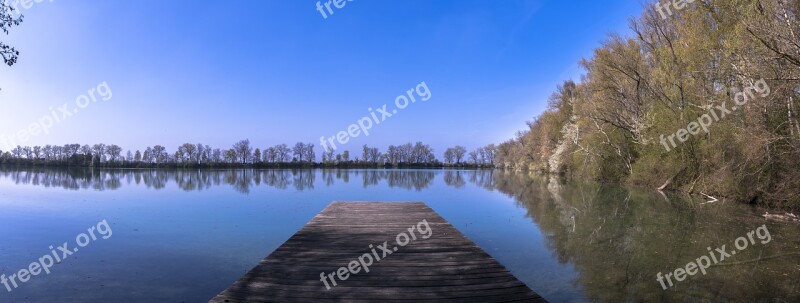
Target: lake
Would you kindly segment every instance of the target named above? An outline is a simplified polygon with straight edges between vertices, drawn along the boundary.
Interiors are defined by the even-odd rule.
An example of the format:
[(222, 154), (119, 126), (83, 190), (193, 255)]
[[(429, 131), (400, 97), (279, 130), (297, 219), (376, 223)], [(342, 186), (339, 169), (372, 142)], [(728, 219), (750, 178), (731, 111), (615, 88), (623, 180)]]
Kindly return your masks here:
[[(71, 254), (50, 268), (9, 291), (0, 290), (0, 302), (205, 302), (226, 288), (284, 242), (332, 201), (423, 201), (516, 275), (520, 280), (551, 302), (698, 301), (800, 301), (800, 225), (767, 221), (761, 216), (766, 210), (722, 200), (712, 203), (649, 191), (586, 183), (562, 183), (527, 174), (493, 170), (163, 170), (15, 169), (0, 169), (0, 270), (8, 277), (46, 255), (64, 255), (57, 247), (68, 241)], [(747, 233), (746, 248), (679, 282), (672, 278), (673, 286), (657, 282), (657, 273), (669, 274), (725, 245), (729, 252)], [(72, 252), (78, 234), (94, 234), (86, 246)], [(104, 219), (109, 229), (100, 228)]]

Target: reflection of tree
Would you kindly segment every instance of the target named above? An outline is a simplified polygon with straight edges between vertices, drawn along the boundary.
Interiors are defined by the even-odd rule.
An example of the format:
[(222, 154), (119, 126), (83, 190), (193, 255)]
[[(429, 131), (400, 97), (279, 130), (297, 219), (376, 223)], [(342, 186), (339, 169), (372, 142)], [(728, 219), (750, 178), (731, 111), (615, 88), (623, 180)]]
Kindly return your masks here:
[(120, 179), (124, 176), (118, 171), (110, 171), (104, 176), (103, 180), (103, 184), (104, 188), (110, 190), (114, 190), (118, 189), (122, 187), (122, 183)]
[(159, 169), (127, 170), (112, 170), (81, 168), (75, 169), (47, 169), (0, 169), (0, 176), (11, 179), (18, 184), (29, 184), (37, 186), (56, 187), (73, 190), (83, 189), (104, 190), (114, 190), (133, 183), (152, 189), (163, 189), (171, 182), (183, 191), (200, 191), (214, 186), (227, 185), (242, 193), (249, 193), (252, 188), (264, 185), (280, 189), (285, 189), (291, 186), (297, 190), (313, 190), (316, 183), (316, 175), (319, 171), (326, 185), (331, 187), (338, 179), (348, 184), (351, 175), (360, 177), (365, 187), (379, 184), (385, 180), (388, 186), (408, 189), (421, 190), (429, 187), (436, 175), (433, 170), (363, 170), (329, 169), (318, 170), (306, 169), (276, 170), (234, 169), (218, 170), (181, 170)]
[(655, 193), (630, 190), (618, 187), (579, 183), (563, 184), (554, 179), (547, 180), (529, 175), (499, 170), (357, 170), (337, 169), (313, 170), (175, 170), (161, 169), (127, 170), (26, 168), (22, 169), (5, 169), (0, 169), (0, 177), (15, 183), (71, 190), (114, 190), (133, 183), (151, 189), (161, 189), (172, 183), (184, 191), (199, 191), (213, 187), (230, 186), (241, 193), (247, 193), (255, 187), (264, 186), (279, 189), (313, 190), (316, 184), (316, 172), (321, 174), (321, 181), (330, 186), (336, 183), (348, 183), (351, 178), (365, 186), (379, 186), (384, 182), (387, 187), (419, 191), (430, 186), (439, 173), (447, 186), (462, 188), (467, 181), (488, 190), (497, 190), (515, 199), (541, 231), (548, 249), (562, 263), (571, 265), (579, 274), (574, 282), (591, 301), (621, 302), (682, 301), (742, 301), (746, 298), (768, 298), (772, 301), (800, 301), (797, 286), (800, 282), (800, 257), (796, 255), (750, 262), (757, 259), (798, 252), (800, 233), (795, 225), (768, 224), (773, 241), (764, 245), (759, 243), (735, 255), (731, 260), (745, 264), (711, 267), (706, 275), (697, 274), (680, 283), (674, 288), (664, 292), (655, 279), (657, 272), (668, 273), (708, 253), (706, 247), (732, 246), (734, 240), (764, 223), (758, 215), (764, 212), (743, 206), (717, 203), (700, 206), (696, 203), (662, 197)]
[(376, 186), (386, 179), (386, 184), (391, 188), (413, 189), (419, 191), (429, 187), (435, 177), (435, 172), (428, 170), (409, 170), (400, 169), (396, 170), (344, 170), (343, 178), (352, 174), (357, 177), (361, 175), (362, 184), (364, 188), (371, 186)]
[(456, 188), (460, 188), (464, 187), (466, 183), (463, 177), (462, 176), (462, 171), (458, 170), (446, 170), (444, 173), (444, 182), (449, 186), (455, 187)]
[[(48, 188), (53, 187), (59, 187), (70, 190), (89, 189), (91, 184), (90, 182), (81, 182), (82, 180), (91, 179), (90, 175), (86, 176), (86, 171), (82, 170), (60, 170), (45, 174), (42, 172), (49, 171), (42, 169), (32, 169), (28, 170), (0, 170), (0, 174), (5, 178), (11, 179), (16, 184), (28, 184), (38, 186), (43, 186)], [(71, 174), (81, 176), (80, 179), (74, 178), (70, 178)]]
[(383, 171), (382, 175), (387, 181), (388, 187), (397, 187), (407, 189), (413, 189), (417, 191), (420, 191), (430, 186), (435, 176), (434, 172), (429, 170), (391, 170), (387, 171)]
[(445, 170), (443, 179), (446, 185), (457, 188), (463, 188), (466, 184), (465, 177), (472, 183), (480, 187), (490, 191), (494, 190), (495, 184), (495, 180), (494, 176), (495, 170), (491, 169), (482, 169), (480, 170)]
[(351, 174), (357, 177), (361, 176), (362, 186), (365, 188), (379, 185), (382, 181), (386, 180), (386, 184), (391, 188), (413, 189), (419, 191), (429, 187), (436, 175), (434, 171), (426, 170), (407, 170), (403, 169), (391, 170), (350, 170), (345, 169), (337, 171), (337, 179), (341, 179), (348, 183)]
[(204, 184), (201, 181), (202, 172), (194, 173), (190, 171), (179, 171), (174, 174), (174, 180), (178, 187), (185, 191), (190, 191), (201, 190), (204, 188)]
[[(364, 171), (362, 175), (363, 182), (363, 187), (366, 188), (371, 185), (377, 185), (380, 180), (382, 177), (379, 173), (378, 171), (370, 170), (366, 171)], [(382, 170), (381, 173), (383, 172)]]
[(243, 170), (228, 170), (224, 171), (223, 180), (226, 184), (231, 185), (237, 192), (244, 193), (249, 193), (252, 182), (252, 170), (248, 169)]
[(287, 170), (270, 170), (266, 171), (262, 171), (264, 182), (268, 186), (280, 189), (285, 189), (288, 187), (290, 176), (290, 172)]
[(167, 172), (159, 170), (146, 170), (142, 172), (143, 176), (144, 184), (147, 188), (162, 189), (166, 187), (168, 174)]
[[(0, 169), (0, 176), (13, 180), (17, 184), (28, 184), (47, 187), (58, 187), (71, 190), (88, 189), (101, 191), (119, 189), (125, 184), (129, 185), (133, 183), (154, 189), (161, 189), (165, 187), (172, 181), (181, 189), (185, 191), (192, 191), (201, 190), (224, 183), (232, 186), (238, 191), (247, 193), (252, 184), (260, 184), (262, 175), (251, 170), (231, 170), (221, 171), (199, 170), (106, 170), (82, 168), (74, 169), (48, 169)], [(268, 179), (274, 187), (285, 188), (287, 178), (285, 173), (272, 171), (265, 173), (263, 177)]]
[(346, 183), (349, 183), (350, 172), (347, 170), (337, 170), (337, 174), (335, 178), (340, 179)]
[(325, 185), (328, 187), (334, 185), (334, 172), (336, 172), (337, 179), (339, 175), (339, 170), (337, 169), (323, 169), (321, 170), (322, 174), (322, 179), (325, 181)]
[[(678, 200), (665, 202), (663, 197), (655, 193), (629, 190), (619, 187), (590, 184), (562, 184), (525, 175), (498, 171), (494, 176), (495, 188), (511, 197), (528, 210), (527, 214), (542, 231), (548, 247), (561, 263), (571, 263), (579, 273), (576, 283), (584, 290), (591, 301), (610, 302), (707, 301), (741, 301), (747, 298), (782, 298), (776, 301), (795, 301), (799, 300), (796, 286), (800, 278), (795, 265), (800, 263), (798, 255), (733, 266), (715, 266), (709, 269), (707, 275), (698, 274), (676, 284), (674, 288), (664, 291), (656, 280), (656, 274), (671, 272), (708, 253), (707, 247), (732, 246), (734, 240), (764, 223), (760, 218), (741, 214), (755, 211), (745, 206), (735, 205), (717, 205), (713, 207), (696, 207), (698, 203)], [(798, 230), (781, 230), (781, 226), (769, 226), (773, 241), (764, 245), (759, 242), (751, 248), (736, 254), (733, 261), (745, 261), (797, 251)], [(776, 235), (781, 235), (789, 241), (776, 241)]]
[(470, 171), (470, 182), (471, 182), (485, 189), (490, 190), (494, 188), (494, 179), (493, 177), (495, 170), (488, 169), (490, 170), (474, 170)]
[(300, 191), (314, 188), (315, 172), (314, 170), (302, 169), (292, 169), (293, 180), (293, 184), (296, 190)]

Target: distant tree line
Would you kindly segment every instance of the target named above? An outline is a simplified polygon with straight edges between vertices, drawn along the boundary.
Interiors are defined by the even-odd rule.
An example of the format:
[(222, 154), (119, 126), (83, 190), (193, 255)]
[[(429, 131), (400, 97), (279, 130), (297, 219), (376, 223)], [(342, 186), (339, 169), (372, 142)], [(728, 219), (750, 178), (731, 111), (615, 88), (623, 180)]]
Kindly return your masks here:
[(497, 148), (493, 143), (486, 146), (478, 148), (468, 153), (465, 147), (461, 146), (456, 146), (452, 148), (448, 148), (444, 153), (444, 163), (449, 166), (486, 166), (486, 167), (495, 165), (496, 153)]
[(155, 145), (142, 150), (132, 150), (124, 151), (120, 146), (113, 144), (103, 144), (85, 145), (76, 144), (36, 146), (18, 146), (9, 151), (0, 151), (0, 164), (16, 165), (67, 166), (143, 168), (158, 167), (259, 167), (270, 168), (293, 167), (340, 167), (344, 168), (373, 167), (493, 167), (495, 156), (494, 144), (471, 151), (468, 156), (465, 148), (461, 146), (450, 148), (444, 153), (444, 163), (437, 159), (431, 146), (420, 142), (414, 144), (390, 145), (384, 153), (377, 148), (364, 145), (360, 156), (351, 156), (349, 151), (335, 153), (331, 151), (323, 152), (320, 162), (317, 162), (314, 144), (299, 142), (292, 146), (281, 144), (264, 148), (253, 147), (249, 140), (240, 140), (227, 149), (213, 148), (208, 145), (187, 143), (181, 145), (173, 152), (168, 152), (163, 145)]

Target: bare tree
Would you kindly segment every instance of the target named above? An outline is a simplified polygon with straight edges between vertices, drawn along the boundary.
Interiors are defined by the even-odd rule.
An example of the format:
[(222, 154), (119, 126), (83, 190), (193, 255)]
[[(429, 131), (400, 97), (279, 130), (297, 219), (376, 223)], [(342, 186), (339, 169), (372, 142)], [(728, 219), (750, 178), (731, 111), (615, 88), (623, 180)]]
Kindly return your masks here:
[(393, 165), (397, 165), (400, 161), (400, 150), (397, 146), (391, 145), (389, 145), (386, 153), (387, 161)]
[(280, 144), (280, 145), (275, 146), (276, 153), (277, 155), (278, 161), (282, 163), (286, 163), (290, 161), (290, 153), (292, 152), (288, 146), (288, 145), (284, 144)]
[(469, 152), (469, 157), (472, 162), (477, 165), (479, 160), (479, 156), (477, 151), (473, 151)]
[(250, 146), (250, 141), (246, 139), (235, 143), (232, 149), (237, 157), (243, 164), (248, 162), (251, 157), (252, 149)]
[(264, 153), (264, 161), (268, 163), (274, 163), (278, 161), (278, 156), (277, 149), (274, 147), (268, 147)]
[(297, 142), (299, 143), (296, 143), (292, 150), (293, 155), (294, 157), (297, 161), (302, 163), (305, 155), (305, 144), (301, 142)]
[(497, 148), (494, 144), (490, 144), (484, 147), (483, 146), (484, 155), (486, 158), (486, 163), (490, 165), (494, 165), (497, 149)]
[(107, 146), (106, 153), (108, 154), (110, 162), (114, 163), (116, 160), (120, 155), (122, 151), (121, 147), (118, 146), (114, 144)]
[(258, 148), (256, 148), (253, 154), (253, 162), (261, 162), (262, 157), (261, 152), (262, 151)]
[(106, 151), (106, 147), (105, 144), (99, 143), (101, 144), (94, 144), (92, 148), (93, 152), (93, 158), (92, 162), (94, 163), (95, 159), (97, 159), (97, 162), (102, 162), (102, 158)]
[(160, 145), (155, 145), (152, 150), (152, 155), (156, 163), (163, 163), (167, 161), (168, 155), (166, 151), (166, 148)]
[(186, 162), (196, 162), (197, 156), (197, 149), (196, 145), (189, 143), (185, 143), (178, 148), (178, 153), (181, 154), (183, 159), (178, 159)]
[(314, 144), (310, 143), (306, 144), (303, 150), (305, 154), (305, 158), (308, 163), (313, 163), (316, 159), (314, 147)]
[(444, 154), (444, 159), (446, 164), (453, 164), (455, 157), (454, 149), (452, 148), (447, 148)]
[(467, 151), (465, 147), (459, 145), (453, 148), (453, 150), (454, 156), (457, 164), (460, 164), (463, 159)]

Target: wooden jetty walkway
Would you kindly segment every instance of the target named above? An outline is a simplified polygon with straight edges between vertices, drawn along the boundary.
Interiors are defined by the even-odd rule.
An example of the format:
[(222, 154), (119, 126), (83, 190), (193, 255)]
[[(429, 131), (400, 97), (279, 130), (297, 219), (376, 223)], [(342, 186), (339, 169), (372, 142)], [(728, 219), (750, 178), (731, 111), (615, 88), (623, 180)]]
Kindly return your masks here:
[[(501, 265), (424, 203), (352, 202), (334, 202), (317, 215), (305, 226), (243, 277), (209, 302), (434, 302), (546, 302)], [(381, 259), (367, 266), (367, 255)]]

